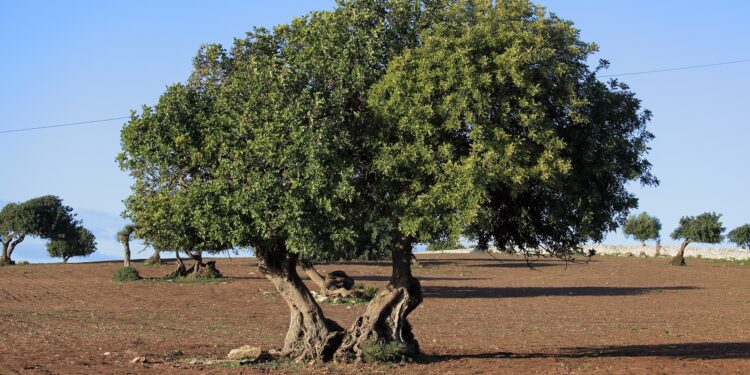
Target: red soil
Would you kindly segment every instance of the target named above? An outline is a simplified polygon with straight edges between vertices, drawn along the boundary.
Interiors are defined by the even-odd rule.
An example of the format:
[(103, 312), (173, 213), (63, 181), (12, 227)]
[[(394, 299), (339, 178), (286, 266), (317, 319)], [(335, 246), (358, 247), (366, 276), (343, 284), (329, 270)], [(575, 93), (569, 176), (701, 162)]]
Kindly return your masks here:
[[(501, 263), (484, 255), (420, 255), (421, 266), (414, 273), (422, 280), (425, 302), (409, 317), (425, 355), (416, 362), (398, 365), (299, 365), (281, 364), (273, 371), (305, 373), (623, 373), (750, 373), (750, 267), (688, 259), (689, 267), (670, 267), (665, 259), (595, 257), (591, 263), (566, 264), (556, 260), (539, 260), (531, 271), (519, 257), (504, 257)], [(149, 280), (115, 285), (109, 279), (119, 263), (60, 264), (0, 267), (0, 374), (163, 373), (262, 373), (272, 369), (256, 366), (229, 368), (224, 364), (191, 364), (192, 359), (222, 358), (233, 348), (248, 344), (270, 349), (281, 345), (288, 321), (286, 305), (257, 270), (254, 259), (219, 259), (216, 266), (229, 278), (219, 283), (185, 284)], [(320, 272), (342, 269), (363, 284), (384, 287), (390, 270), (387, 263), (349, 263), (319, 266)], [(347, 328), (366, 306), (323, 305), (327, 315)], [(158, 277), (170, 272), (173, 266), (151, 267), (135, 264), (144, 277)], [(150, 363), (130, 364), (132, 358), (144, 355)]]

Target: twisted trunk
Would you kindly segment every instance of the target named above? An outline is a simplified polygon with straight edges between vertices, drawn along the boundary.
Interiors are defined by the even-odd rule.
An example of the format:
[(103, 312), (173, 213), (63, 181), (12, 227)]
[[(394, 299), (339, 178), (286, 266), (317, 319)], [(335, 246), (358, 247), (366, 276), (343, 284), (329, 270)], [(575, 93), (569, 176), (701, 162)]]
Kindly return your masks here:
[(125, 240), (127, 241), (123, 241), (124, 253), (125, 254), (124, 259), (124, 267), (130, 267), (131, 253), (130, 247), (129, 245), (129, 241)]
[(168, 279), (172, 279), (180, 277), (184, 277), (187, 276), (187, 271), (184, 263), (179, 254), (179, 251), (175, 251), (175, 257), (176, 261), (178, 264), (178, 268), (174, 271), (165, 276), (164, 278)]
[(407, 317), (422, 301), (422, 295), (421, 286), (418, 280), (412, 276), (410, 265), (412, 253), (413, 238), (401, 235), (394, 242), (394, 247), (392, 253), (392, 276), (387, 288), (379, 293), (369, 304), (365, 313), (357, 319), (347, 333), (341, 346), (336, 354), (336, 360), (344, 362), (355, 361), (359, 362), (363, 360), (364, 349), (370, 344), (385, 344), (396, 343), (401, 345), (405, 356), (413, 356), (419, 353), (419, 346), (417, 341), (414, 337)]
[(26, 235), (21, 235), (13, 241), (13, 237), (8, 237), (3, 244), (3, 255), (1, 264), (6, 265), (11, 265), (16, 264), (11, 258), (13, 252), (17, 245), (24, 241)]
[(685, 249), (690, 242), (687, 238), (683, 240), (683, 241), (677, 254), (672, 258), (671, 263), (674, 266), (686, 266), (686, 263), (684, 259), (684, 255)]
[(202, 252), (200, 251), (195, 252), (191, 251), (187, 251), (188, 255), (195, 261), (194, 265), (186, 271), (187, 275), (192, 278), (217, 278), (222, 277), (222, 274), (216, 269), (215, 265), (215, 261), (209, 261), (204, 264), (202, 257)]
[(297, 273), (296, 268), (299, 257), (295, 254), (289, 253), (282, 241), (274, 241), (259, 245), (253, 246), (258, 262), (260, 271), (266, 278), (270, 280), (289, 307), (290, 313), (290, 325), (284, 343), (282, 354), (296, 361), (325, 361), (330, 360), (341, 341), (343, 330), (339, 325), (325, 317), (322, 311)]
[(11, 264), (10, 259), (8, 253), (8, 249), (12, 240), (12, 236), (7, 236), (9, 237), (3, 238), (2, 247), (2, 253), (0, 259), (0, 266), (8, 264)]

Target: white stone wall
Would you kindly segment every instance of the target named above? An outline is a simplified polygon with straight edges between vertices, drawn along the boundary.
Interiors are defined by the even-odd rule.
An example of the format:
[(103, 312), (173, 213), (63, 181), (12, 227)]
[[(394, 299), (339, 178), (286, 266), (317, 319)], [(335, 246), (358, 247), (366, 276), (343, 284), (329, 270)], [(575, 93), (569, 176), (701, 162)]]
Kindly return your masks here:
[[(750, 251), (737, 248), (720, 248), (702, 247), (691, 244), (686, 249), (685, 256), (692, 257), (700, 256), (701, 258), (714, 259), (737, 259), (739, 260), (750, 259)], [(649, 256), (655, 256), (655, 244), (650, 244), (646, 246), (603, 245), (591, 245), (583, 246), (584, 250), (594, 248), (598, 254), (622, 254), (631, 253), (638, 257), (642, 252)], [(462, 249), (438, 251), (426, 251), (422, 254), (438, 254), (442, 253), (449, 254), (457, 254), (476, 253), (472, 247), (466, 249)], [(661, 246), (660, 254), (672, 256), (676, 254), (679, 249), (679, 246)]]
[[(750, 251), (737, 248), (723, 248), (701, 247), (699, 245), (689, 244), (685, 251), (685, 256), (694, 257), (698, 256), (709, 259), (750, 259)], [(642, 251), (649, 256), (655, 256), (655, 244), (649, 244), (645, 246), (600, 245), (586, 246), (583, 248), (594, 248), (598, 254), (620, 254), (631, 253), (636, 256), (640, 255)], [(672, 256), (676, 254), (680, 246), (661, 246), (661, 254)]]

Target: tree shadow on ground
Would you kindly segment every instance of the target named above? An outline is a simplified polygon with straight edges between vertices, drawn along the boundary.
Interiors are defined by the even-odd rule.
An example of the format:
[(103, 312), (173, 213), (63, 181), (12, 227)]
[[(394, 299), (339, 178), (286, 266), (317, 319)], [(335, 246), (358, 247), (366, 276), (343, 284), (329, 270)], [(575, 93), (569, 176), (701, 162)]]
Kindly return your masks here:
[(483, 287), (461, 286), (423, 286), (423, 296), (427, 298), (518, 298), (533, 297), (556, 296), (621, 296), (638, 295), (655, 292), (694, 290), (700, 288), (691, 286), (657, 287)]
[(721, 342), (719, 343), (687, 343), (643, 345), (609, 346), (563, 348), (559, 352), (547, 353), (525, 353), (497, 352), (470, 354), (424, 355), (417, 359), (418, 362), (427, 363), (441, 362), (465, 359), (519, 359), (542, 358), (592, 358), (601, 357), (605, 358), (618, 357), (664, 357), (694, 359), (750, 359), (750, 343), (744, 342)]
[[(479, 280), (486, 280), (486, 278), (459, 277), (439, 277), (419, 276), (415, 276), (418, 280), (423, 281), (456, 281)], [(352, 275), (355, 281), (390, 281), (391, 277), (390, 275), (370, 275), (364, 276), (356, 275)]]

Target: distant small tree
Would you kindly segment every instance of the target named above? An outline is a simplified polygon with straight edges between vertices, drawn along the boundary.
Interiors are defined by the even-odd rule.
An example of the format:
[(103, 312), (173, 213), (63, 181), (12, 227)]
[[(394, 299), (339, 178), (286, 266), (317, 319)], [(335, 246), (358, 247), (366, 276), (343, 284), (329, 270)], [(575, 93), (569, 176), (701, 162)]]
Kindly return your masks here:
[(64, 238), (51, 240), (47, 245), (48, 254), (52, 257), (61, 257), (65, 264), (71, 257), (78, 256), (87, 256), (95, 252), (96, 246), (95, 237), (91, 231), (79, 225), (78, 227)]
[(750, 224), (745, 224), (734, 229), (728, 233), (727, 237), (730, 242), (735, 243), (739, 247), (745, 249), (750, 249)]
[(131, 253), (129, 243), (135, 236), (135, 226), (132, 224), (126, 224), (117, 234), (117, 238), (119, 242), (123, 245), (124, 251), (124, 267), (130, 267), (130, 263)]
[(725, 229), (720, 222), (721, 214), (711, 213), (704, 213), (694, 217), (690, 216), (681, 218), (678, 226), (671, 235), (674, 240), (683, 239), (679, 251), (672, 259), (671, 264), (677, 266), (685, 266), (684, 254), (686, 246), (691, 242), (704, 243), (710, 243), (712, 244), (719, 243), (724, 239), (722, 234)]
[(647, 240), (657, 240), (660, 236), (659, 234), (662, 227), (658, 218), (651, 216), (647, 212), (643, 212), (637, 215), (632, 215), (628, 217), (623, 227), (623, 231), (626, 236), (629, 236), (641, 242), (644, 247)]
[(0, 260), (0, 265), (15, 264), (11, 259), (12, 254), (16, 247), (28, 237), (35, 237), (52, 240), (63, 240), (76, 230), (78, 223), (70, 207), (64, 205), (59, 197), (49, 195), (36, 198), (20, 203), (8, 203), (0, 212), (0, 240), (2, 244), (2, 256)]

